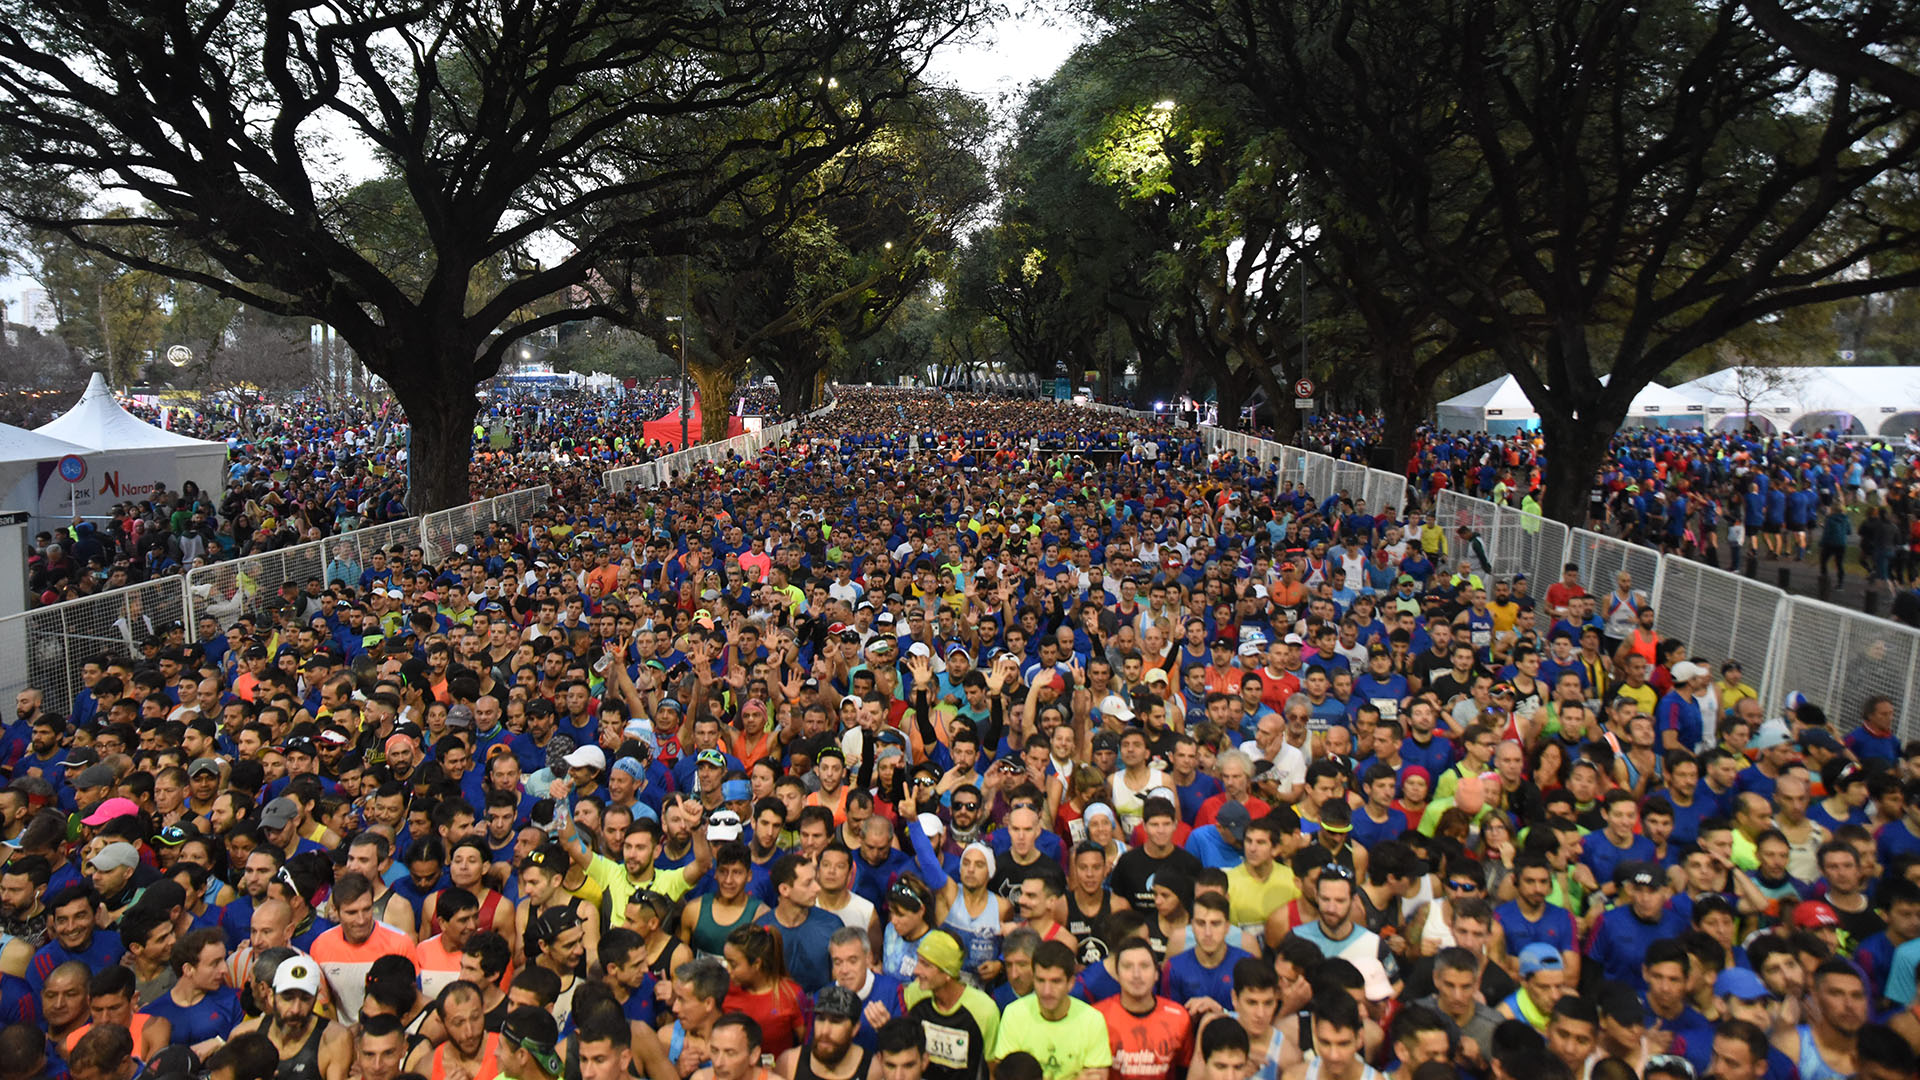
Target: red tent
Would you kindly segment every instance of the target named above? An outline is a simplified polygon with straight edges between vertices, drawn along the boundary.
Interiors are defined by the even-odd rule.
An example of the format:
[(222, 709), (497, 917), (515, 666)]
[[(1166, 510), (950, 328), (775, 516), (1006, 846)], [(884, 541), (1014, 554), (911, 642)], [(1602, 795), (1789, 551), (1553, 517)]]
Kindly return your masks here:
[[(644, 422), (643, 437), (649, 443), (662, 443), (678, 448), (682, 447), (682, 420), (680, 411), (673, 411), (658, 419)], [(689, 437), (699, 442), (702, 422), (699, 398), (695, 393), (691, 411), (685, 420)], [(728, 433), (729, 438), (745, 433), (744, 421), (739, 416), (729, 416)]]

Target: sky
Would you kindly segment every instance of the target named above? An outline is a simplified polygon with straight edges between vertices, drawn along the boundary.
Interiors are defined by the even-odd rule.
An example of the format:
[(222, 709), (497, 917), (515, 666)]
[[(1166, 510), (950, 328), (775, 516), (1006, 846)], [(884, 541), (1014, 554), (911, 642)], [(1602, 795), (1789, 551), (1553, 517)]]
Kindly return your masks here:
[[(1052, 75), (1087, 34), (1084, 28), (1072, 21), (1062, 0), (1010, 0), (1008, 14), (971, 41), (951, 46), (936, 54), (929, 73), (934, 80), (956, 86), (986, 101), (996, 116), (1006, 118), (1028, 85)], [(28, 276), (0, 276), (0, 301), (5, 301), (9, 321), (18, 321), (18, 305), (22, 291), (36, 286)]]
[(1010, 12), (976, 40), (938, 53), (932, 66), (932, 75), (997, 105), (1003, 95), (1020, 92), (1028, 83), (1049, 77), (1086, 37), (1085, 28), (1072, 21), (1060, 0), (1013, 0)]

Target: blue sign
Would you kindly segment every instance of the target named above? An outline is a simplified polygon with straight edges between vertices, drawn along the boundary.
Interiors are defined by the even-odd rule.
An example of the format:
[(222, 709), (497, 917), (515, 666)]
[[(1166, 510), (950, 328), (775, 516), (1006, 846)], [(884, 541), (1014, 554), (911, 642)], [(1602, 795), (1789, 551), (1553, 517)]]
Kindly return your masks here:
[(58, 472), (62, 479), (70, 483), (77, 483), (84, 479), (87, 474), (87, 466), (83, 459), (77, 455), (66, 455), (58, 462)]

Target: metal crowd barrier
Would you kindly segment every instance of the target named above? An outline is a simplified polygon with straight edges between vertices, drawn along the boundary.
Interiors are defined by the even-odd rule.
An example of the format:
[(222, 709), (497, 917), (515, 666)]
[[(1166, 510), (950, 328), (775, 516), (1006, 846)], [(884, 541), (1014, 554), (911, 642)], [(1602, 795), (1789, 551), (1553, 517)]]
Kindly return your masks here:
[(304, 587), (309, 580), (347, 579), (355, 586), (377, 550), (404, 561), (409, 548), (422, 547), (428, 562), (440, 562), (457, 544), (471, 541), (473, 532), (495, 522), (520, 524), (547, 506), (552, 488), (541, 485), (420, 517), (378, 524), (304, 544), (196, 567), (188, 572), (0, 618), (0, 694), (8, 699), (22, 688), (39, 688), (48, 711), (65, 714), (82, 685), (82, 667), (91, 656), (136, 656), (141, 643), (175, 621), (182, 624), (188, 641), (199, 640), (199, 619), (210, 616), (222, 632), (244, 615), (263, 615), (284, 582)]
[(1539, 604), (1568, 563), (1577, 567), (1581, 583), (1604, 604), (1622, 570), (1630, 575), (1633, 589), (1647, 593), (1660, 635), (1682, 641), (1691, 655), (1708, 658), (1718, 679), (1720, 664), (1730, 659), (1740, 663), (1743, 681), (1755, 688), (1769, 716), (1778, 714), (1788, 693), (1797, 691), (1825, 709), (1835, 729), (1843, 733), (1859, 725), (1867, 698), (1884, 694), (1894, 702), (1897, 731), (1903, 739), (1920, 736), (1920, 631), (1890, 620), (1800, 596), (1703, 563), (1583, 529), (1573, 529), (1541, 517), (1447, 489), (1436, 500), (1435, 516), (1457, 560), (1455, 528), (1463, 523), (1479, 536), (1498, 576), (1528, 573), (1533, 597)]

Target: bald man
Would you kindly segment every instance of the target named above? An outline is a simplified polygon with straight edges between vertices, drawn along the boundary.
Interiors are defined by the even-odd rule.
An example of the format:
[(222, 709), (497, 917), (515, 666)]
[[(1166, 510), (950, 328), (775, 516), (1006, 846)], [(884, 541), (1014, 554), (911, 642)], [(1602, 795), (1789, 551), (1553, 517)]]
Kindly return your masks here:
[(251, 981), (253, 961), (263, 952), (269, 949), (292, 946), (293, 913), (289, 904), (279, 899), (265, 899), (258, 902), (251, 916), (249, 938), (233, 952), (229, 959), (229, 982), (246, 997), (248, 985)]
[(56, 1046), (65, 1046), (68, 1036), (89, 1022), (88, 982), (92, 973), (86, 964), (77, 960), (59, 964), (47, 977), (41, 991), (41, 1008), (43, 1025)]
[(1802, 881), (1816, 881), (1821, 877), (1816, 856), (1819, 847), (1832, 838), (1823, 826), (1806, 816), (1811, 797), (1808, 781), (1796, 771), (1781, 774), (1775, 783), (1774, 798), (1774, 826), (1787, 838), (1789, 849), (1787, 869), (1790, 876)]

